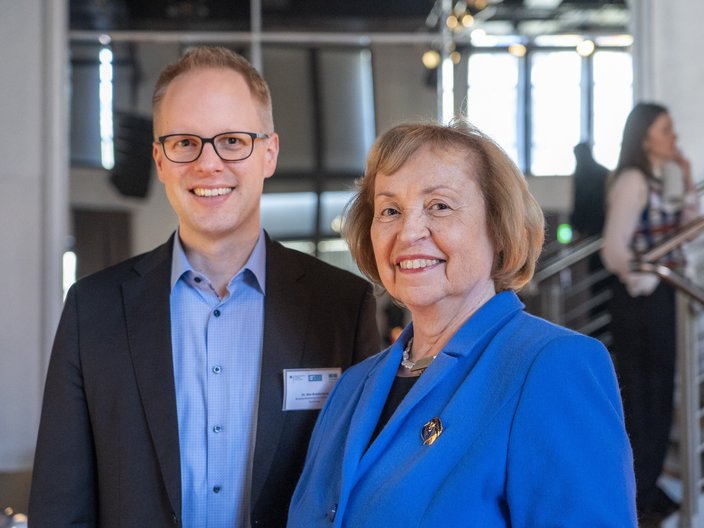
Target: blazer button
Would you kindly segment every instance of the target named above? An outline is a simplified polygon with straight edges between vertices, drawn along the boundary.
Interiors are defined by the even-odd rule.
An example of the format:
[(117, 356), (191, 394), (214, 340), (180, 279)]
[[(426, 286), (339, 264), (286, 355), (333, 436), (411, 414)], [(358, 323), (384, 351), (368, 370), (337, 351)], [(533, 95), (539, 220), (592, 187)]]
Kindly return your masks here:
[(331, 522), (334, 522), (337, 510), (337, 504), (333, 504), (328, 510), (326, 514), (326, 518)]
[(175, 525), (178, 525), (179, 523), (177, 515), (176, 516), (175, 512), (172, 512), (171, 515), (172, 519), (172, 523)]

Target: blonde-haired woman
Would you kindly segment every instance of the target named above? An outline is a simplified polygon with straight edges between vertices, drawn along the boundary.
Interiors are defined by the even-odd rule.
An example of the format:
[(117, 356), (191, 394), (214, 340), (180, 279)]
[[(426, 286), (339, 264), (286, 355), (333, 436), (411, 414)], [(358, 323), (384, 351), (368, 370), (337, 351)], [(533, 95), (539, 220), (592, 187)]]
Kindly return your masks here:
[(347, 239), (360, 269), (409, 309), (413, 321), (390, 348), (350, 369), (340, 378), (317, 422), (304, 469), (290, 506), (289, 527), (509, 527), (636, 527), (632, 456), (625, 431), (619, 392), (609, 354), (599, 342), (526, 314), (515, 292), (531, 278), (543, 240), (543, 216), (521, 173), (495, 143), (460, 120), (446, 126), (422, 123), (397, 126), (381, 136), (371, 149), (361, 187), (347, 218)]

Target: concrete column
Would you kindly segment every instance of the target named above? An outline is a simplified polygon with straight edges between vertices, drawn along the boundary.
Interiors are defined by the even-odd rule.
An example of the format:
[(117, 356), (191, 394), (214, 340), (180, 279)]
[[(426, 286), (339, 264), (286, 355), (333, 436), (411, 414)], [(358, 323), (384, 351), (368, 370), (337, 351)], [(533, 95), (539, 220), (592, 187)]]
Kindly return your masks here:
[(704, 3), (690, 0), (631, 0), (628, 5), (632, 12), (632, 30), (634, 37), (635, 100), (647, 100), (661, 103), (670, 108), (683, 152), (691, 159), (695, 181), (704, 180), (704, 151), (701, 147), (701, 139), (704, 134), (704, 94), (701, 88), (704, 84), (704, 70), (701, 66), (701, 22), (704, 18)]
[(3, 257), (0, 261), (0, 403), (0, 507), (8, 505), (20, 510), (25, 509), (28, 476), (32, 463), (47, 361), (62, 302), (61, 277), (61, 258), (66, 239), (68, 211), (67, 190), (68, 186), (67, 55), (67, 0), (0, 0), (0, 113), (2, 120), (0, 131), (0, 245)]

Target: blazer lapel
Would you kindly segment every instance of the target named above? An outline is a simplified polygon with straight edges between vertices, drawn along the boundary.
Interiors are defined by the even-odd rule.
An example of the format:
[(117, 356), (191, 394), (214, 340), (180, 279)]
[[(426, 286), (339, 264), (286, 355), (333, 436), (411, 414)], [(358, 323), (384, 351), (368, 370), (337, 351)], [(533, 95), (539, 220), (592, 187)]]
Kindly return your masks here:
[(405, 343), (410, 332), (408, 327), (390, 350), (386, 358), (376, 365), (367, 378), (350, 422), (349, 430), (356, 433), (347, 437), (343, 455), (342, 481), (346, 487), (340, 491), (340, 502), (338, 506), (338, 513), (344, 510), (348, 495), (356, 483), (376, 461), (392, 441), (405, 418), (432, 391), (443, 391), (441, 384), (456, 367), (458, 358), (442, 355), (433, 362), (432, 371), (428, 370), (415, 384), (371, 445), (369, 441), (375, 429), (400, 364), (402, 347), (401, 343)]
[[(470, 429), (467, 439), (467, 446), (471, 445), (499, 409), (518, 388), (517, 380), (521, 377), (509, 373), (523, 370), (527, 367), (517, 360), (512, 346), (493, 347), (493, 343), (507, 323), (523, 307), (514, 294), (505, 293), (497, 296), (484, 308), (473, 315), (450, 341), (412, 388), (368, 450), (359, 442), (367, 442), (375, 426), (401, 359), (401, 343), (405, 343), (410, 332), (407, 328), (386, 359), (370, 374), (350, 425), (355, 434), (347, 438), (343, 464), (343, 481), (346, 487), (341, 492), (338, 514), (345, 507), (348, 493), (376, 462), (396, 442), (400, 427), (410, 417), (417, 419), (418, 443), (423, 425), (429, 420), (436, 417)], [(497, 377), (496, 372), (507, 372), (506, 376)]]
[(181, 489), (178, 425), (172, 355), (170, 317), (170, 282), (173, 236), (169, 242), (146, 255), (135, 267), (138, 276), (123, 283), (122, 287), (129, 347), (139, 391), (166, 490), (174, 512), (181, 514)]
[(286, 413), (282, 411), (283, 401), (283, 369), (300, 367), (303, 355), (304, 334), (308, 325), (310, 291), (302, 286), (299, 281), (304, 272), (302, 266), (280, 245), (271, 241), (267, 235), (266, 276), (266, 285), (264, 315), (264, 328), (256, 438), (251, 491), (253, 505), (257, 503), (274, 461), (274, 455), (285, 440), (281, 438)]
[[(388, 351), (385, 358), (374, 366), (364, 381), (361, 392), (350, 421), (349, 431), (355, 431), (354, 435), (346, 436), (342, 459), (342, 480), (344, 487), (340, 492), (340, 502), (338, 506), (338, 513), (344, 510), (347, 495), (359, 477), (363, 458), (367, 456), (367, 448), (371, 449), (369, 442), (375, 429), (397, 371), (401, 358), (401, 348), (400, 343), (405, 341), (402, 336)], [(378, 437), (373, 444), (377, 444)]]

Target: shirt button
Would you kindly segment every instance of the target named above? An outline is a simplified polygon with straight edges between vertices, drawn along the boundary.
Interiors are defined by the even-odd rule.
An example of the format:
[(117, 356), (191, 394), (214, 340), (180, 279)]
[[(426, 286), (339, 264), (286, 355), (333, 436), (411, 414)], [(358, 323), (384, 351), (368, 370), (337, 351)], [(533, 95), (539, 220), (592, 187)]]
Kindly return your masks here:
[(221, 373), (222, 369), (222, 367), (218, 365), (217, 365), (212, 368), (212, 372), (215, 374), (217, 374)]
[(216, 433), (220, 433), (222, 431), (222, 427), (223, 426), (217, 425), (213, 427), (213, 432)]
[(213, 311), (215, 317), (220, 317), (221, 313), (219, 309), (215, 309), (214, 312)]
[(195, 283), (200, 283), (202, 280), (202, 278), (198, 276), (194, 277), (194, 279)]
[(326, 514), (327, 519), (331, 522), (334, 522), (337, 510), (337, 504), (333, 504), (329, 509)]
[(221, 491), (221, 487), (219, 486), (214, 486), (213, 488), (213, 492), (217, 494), (218, 493)]

